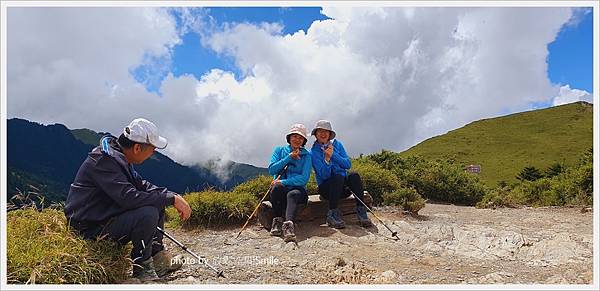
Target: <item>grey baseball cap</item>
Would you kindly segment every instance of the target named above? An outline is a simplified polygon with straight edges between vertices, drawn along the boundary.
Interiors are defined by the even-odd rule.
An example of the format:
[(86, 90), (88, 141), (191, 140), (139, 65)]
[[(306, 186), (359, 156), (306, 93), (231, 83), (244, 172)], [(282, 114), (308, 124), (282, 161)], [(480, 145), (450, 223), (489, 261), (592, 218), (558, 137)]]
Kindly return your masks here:
[(336, 134), (332, 129), (331, 123), (327, 120), (318, 120), (311, 133), (311, 135), (315, 135), (317, 129), (323, 129), (327, 130), (331, 132), (330, 136), (330, 140), (335, 138)]

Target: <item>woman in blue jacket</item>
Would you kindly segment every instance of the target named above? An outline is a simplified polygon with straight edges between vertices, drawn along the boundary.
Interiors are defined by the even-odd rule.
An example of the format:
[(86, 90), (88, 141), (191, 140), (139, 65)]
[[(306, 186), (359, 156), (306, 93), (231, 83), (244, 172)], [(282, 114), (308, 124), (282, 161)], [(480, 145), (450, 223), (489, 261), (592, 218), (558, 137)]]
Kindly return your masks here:
[[(345, 224), (342, 218), (342, 214), (338, 206), (338, 201), (343, 198), (347, 197), (351, 194), (347, 187), (360, 199), (364, 201), (363, 185), (360, 176), (355, 172), (347, 172), (351, 167), (351, 162), (341, 142), (335, 139), (336, 133), (332, 130), (331, 123), (326, 120), (320, 120), (316, 124), (311, 134), (317, 136), (311, 150), (312, 162), (320, 195), (329, 202), (329, 208), (326, 221), (329, 226), (335, 228), (344, 228)], [(361, 226), (368, 227), (373, 225), (368, 216), (365, 208), (358, 200), (356, 201), (358, 218)]]
[[(281, 173), (280, 178), (273, 181), (273, 188), (270, 194), (270, 200), (273, 206), (274, 214), (271, 229), (271, 235), (280, 236), (283, 234), (284, 240), (287, 242), (296, 240), (293, 223), (298, 205), (307, 203), (308, 197), (306, 189), (306, 185), (310, 177), (311, 161), (311, 155), (304, 147), (307, 141), (307, 130), (305, 126), (301, 124), (294, 124), (286, 136), (286, 140), (289, 145), (276, 147), (273, 151), (270, 163), (268, 168), (270, 173), (275, 178)], [(287, 170), (284, 169), (287, 164)]]

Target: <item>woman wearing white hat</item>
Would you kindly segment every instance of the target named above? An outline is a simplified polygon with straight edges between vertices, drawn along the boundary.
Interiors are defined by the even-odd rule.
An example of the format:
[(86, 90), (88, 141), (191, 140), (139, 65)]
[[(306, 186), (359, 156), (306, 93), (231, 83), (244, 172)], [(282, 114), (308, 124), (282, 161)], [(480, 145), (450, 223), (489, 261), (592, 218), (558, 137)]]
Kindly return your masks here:
[[(344, 228), (345, 224), (342, 218), (342, 214), (338, 206), (338, 200), (347, 197), (351, 194), (346, 188), (347, 186), (360, 199), (364, 202), (363, 186), (360, 176), (355, 172), (347, 173), (351, 166), (351, 162), (341, 142), (335, 138), (337, 134), (332, 129), (330, 121), (324, 120), (319, 120), (316, 124), (311, 134), (316, 136), (316, 140), (311, 149), (312, 162), (320, 195), (329, 202), (329, 209), (326, 221), (329, 226), (335, 228)], [(373, 225), (368, 216), (365, 208), (357, 199), (356, 203), (357, 207), (356, 209), (359, 222), (361, 226), (368, 227)]]
[[(308, 197), (306, 189), (306, 185), (310, 176), (311, 164), (311, 155), (304, 147), (307, 141), (307, 128), (302, 124), (294, 124), (286, 135), (287, 146), (279, 146), (274, 149), (268, 169), (270, 174), (275, 178), (280, 174), (281, 178), (273, 181), (274, 187), (270, 194), (270, 200), (273, 206), (274, 214), (271, 230), (271, 234), (275, 236), (279, 236), (283, 235), (285, 241), (287, 242), (296, 240), (293, 223), (298, 205), (307, 203)], [(286, 165), (288, 166), (286, 170), (281, 173)]]

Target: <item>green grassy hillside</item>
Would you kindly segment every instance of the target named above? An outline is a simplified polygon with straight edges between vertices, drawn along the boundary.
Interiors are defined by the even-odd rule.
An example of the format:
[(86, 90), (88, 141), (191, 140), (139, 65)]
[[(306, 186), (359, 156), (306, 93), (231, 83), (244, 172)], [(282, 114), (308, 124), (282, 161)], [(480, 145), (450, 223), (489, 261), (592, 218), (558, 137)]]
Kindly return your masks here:
[(495, 186), (498, 182), (503, 180), (509, 182), (516, 181), (515, 177), (525, 166), (532, 165), (543, 171), (556, 161), (567, 166), (574, 165), (582, 153), (593, 145), (593, 105), (585, 102), (576, 102), (569, 104), (550, 108), (519, 113), (501, 117), (481, 120), (439, 136), (428, 139), (401, 153), (402, 157), (417, 154), (426, 158), (437, 159), (453, 159), (465, 165), (474, 164), (481, 165), (481, 178), (488, 186)]

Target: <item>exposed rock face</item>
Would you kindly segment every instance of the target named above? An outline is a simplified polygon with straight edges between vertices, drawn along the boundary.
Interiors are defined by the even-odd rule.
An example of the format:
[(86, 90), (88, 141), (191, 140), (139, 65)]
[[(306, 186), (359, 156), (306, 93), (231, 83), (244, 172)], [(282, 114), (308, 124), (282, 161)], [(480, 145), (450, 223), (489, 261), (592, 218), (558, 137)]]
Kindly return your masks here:
[[(398, 232), (399, 240), (395, 240), (381, 223), (372, 217), (376, 227), (367, 229), (361, 228), (353, 214), (344, 217), (347, 227), (341, 230), (332, 229), (317, 221), (296, 224), (297, 243), (284, 243), (281, 238), (272, 236), (258, 225), (248, 228), (238, 241), (234, 238), (239, 229), (186, 231), (176, 230), (171, 231), (192, 249), (205, 256), (217, 267), (225, 271), (227, 279), (217, 278), (202, 265), (187, 265), (167, 278), (168, 283), (183, 284), (294, 284), (298, 283), (351, 284), (591, 284), (593, 276), (593, 211), (581, 212), (579, 208), (476, 209), (471, 207), (428, 204), (418, 217), (403, 216), (402, 212), (387, 207), (379, 210), (378, 214), (391, 229)], [(170, 249), (177, 252), (176, 246), (170, 244)]]

